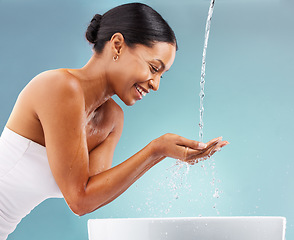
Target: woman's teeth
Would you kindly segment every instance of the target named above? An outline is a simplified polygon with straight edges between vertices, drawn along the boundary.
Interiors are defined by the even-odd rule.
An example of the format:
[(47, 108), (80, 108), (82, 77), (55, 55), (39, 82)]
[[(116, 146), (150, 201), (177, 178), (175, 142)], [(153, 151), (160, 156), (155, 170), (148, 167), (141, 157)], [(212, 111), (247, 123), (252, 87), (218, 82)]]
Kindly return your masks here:
[(146, 92), (138, 85), (136, 84), (135, 86), (138, 91), (139, 91), (141, 95), (146, 96)]

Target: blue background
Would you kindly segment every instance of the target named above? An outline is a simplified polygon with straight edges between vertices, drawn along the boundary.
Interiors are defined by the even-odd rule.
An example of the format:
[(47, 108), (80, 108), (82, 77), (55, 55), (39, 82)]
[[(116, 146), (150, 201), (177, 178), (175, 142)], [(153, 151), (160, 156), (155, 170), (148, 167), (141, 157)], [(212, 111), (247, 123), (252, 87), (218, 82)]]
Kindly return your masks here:
[[(221, 135), (231, 144), (206, 163), (192, 166), (186, 175), (186, 166), (177, 172), (174, 159), (166, 159), (148, 172), (118, 199), (95, 212), (82, 217), (75, 216), (69, 209), (63, 199), (49, 199), (44, 202), (23, 219), (15, 231), (8, 239), (22, 240), (31, 239), (87, 239), (87, 219), (94, 218), (216, 216), (285, 216), (287, 220), (286, 239), (294, 239), (294, 192), (293, 157), (294, 83), (293, 67), (294, 63), (294, 3), (290, 0), (216, 0), (207, 54), (206, 78), (204, 106), (204, 141)], [(32, 0), (0, 0), (0, 108), (0, 128), (4, 127), (19, 92), (34, 76), (43, 71), (56, 68), (81, 68), (92, 55), (91, 48), (85, 39), (84, 34), (88, 24), (95, 13), (103, 13), (113, 7), (128, 2), (120, 0), (52, 0), (48, 1)], [(157, 10), (171, 25), (177, 36), (179, 47), (174, 65), (161, 81), (160, 90), (147, 96), (132, 107), (128, 107), (115, 97), (125, 112), (125, 121), (124, 130), (114, 156), (114, 166), (126, 159), (142, 148), (152, 140), (168, 132), (176, 133), (191, 139), (198, 139), (200, 74), (205, 24), (210, 1), (206, 0), (184, 0), (180, 1), (160, 0), (141, 1), (148, 4)], [(219, 198), (212, 197), (216, 189), (221, 193)]]

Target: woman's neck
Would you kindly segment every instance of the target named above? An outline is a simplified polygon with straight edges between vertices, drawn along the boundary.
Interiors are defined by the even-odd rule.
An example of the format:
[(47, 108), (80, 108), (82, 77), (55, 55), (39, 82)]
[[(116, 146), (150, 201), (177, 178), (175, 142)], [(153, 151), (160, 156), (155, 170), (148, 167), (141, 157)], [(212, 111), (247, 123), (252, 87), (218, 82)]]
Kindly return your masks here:
[(107, 74), (105, 70), (106, 68), (106, 62), (102, 60), (104, 59), (102, 54), (93, 53), (93, 55), (85, 66), (79, 69), (66, 69), (73, 75), (79, 79), (82, 88), (84, 92), (85, 104), (86, 113), (89, 114), (94, 111), (105, 102), (115, 94), (108, 80)]

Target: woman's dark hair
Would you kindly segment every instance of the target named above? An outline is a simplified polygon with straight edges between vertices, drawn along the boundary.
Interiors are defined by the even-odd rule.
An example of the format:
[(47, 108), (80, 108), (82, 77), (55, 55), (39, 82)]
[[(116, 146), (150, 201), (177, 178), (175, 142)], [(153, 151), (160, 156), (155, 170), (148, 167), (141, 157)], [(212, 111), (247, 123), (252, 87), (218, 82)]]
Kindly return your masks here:
[(141, 3), (131, 3), (127, 4), (121, 5), (110, 10), (103, 15), (96, 14), (91, 21), (86, 32), (86, 38), (90, 43), (94, 44), (94, 48), (96, 52), (101, 53), (103, 50), (106, 42), (110, 40), (113, 35), (118, 32), (123, 35), (127, 46), (132, 47), (136, 44), (141, 44), (150, 47), (152, 47), (155, 42), (165, 42), (173, 44), (178, 48), (176, 38), (174, 32), (168, 24), (162, 17), (160, 14), (150, 7)]

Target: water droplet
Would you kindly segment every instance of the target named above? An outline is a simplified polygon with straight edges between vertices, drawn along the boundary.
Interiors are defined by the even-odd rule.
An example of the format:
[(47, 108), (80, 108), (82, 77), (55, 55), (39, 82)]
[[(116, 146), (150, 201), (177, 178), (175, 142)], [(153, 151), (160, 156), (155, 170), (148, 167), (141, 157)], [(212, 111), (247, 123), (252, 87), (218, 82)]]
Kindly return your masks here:
[(216, 188), (214, 193), (213, 196), (215, 198), (219, 198), (219, 192), (218, 188)]

